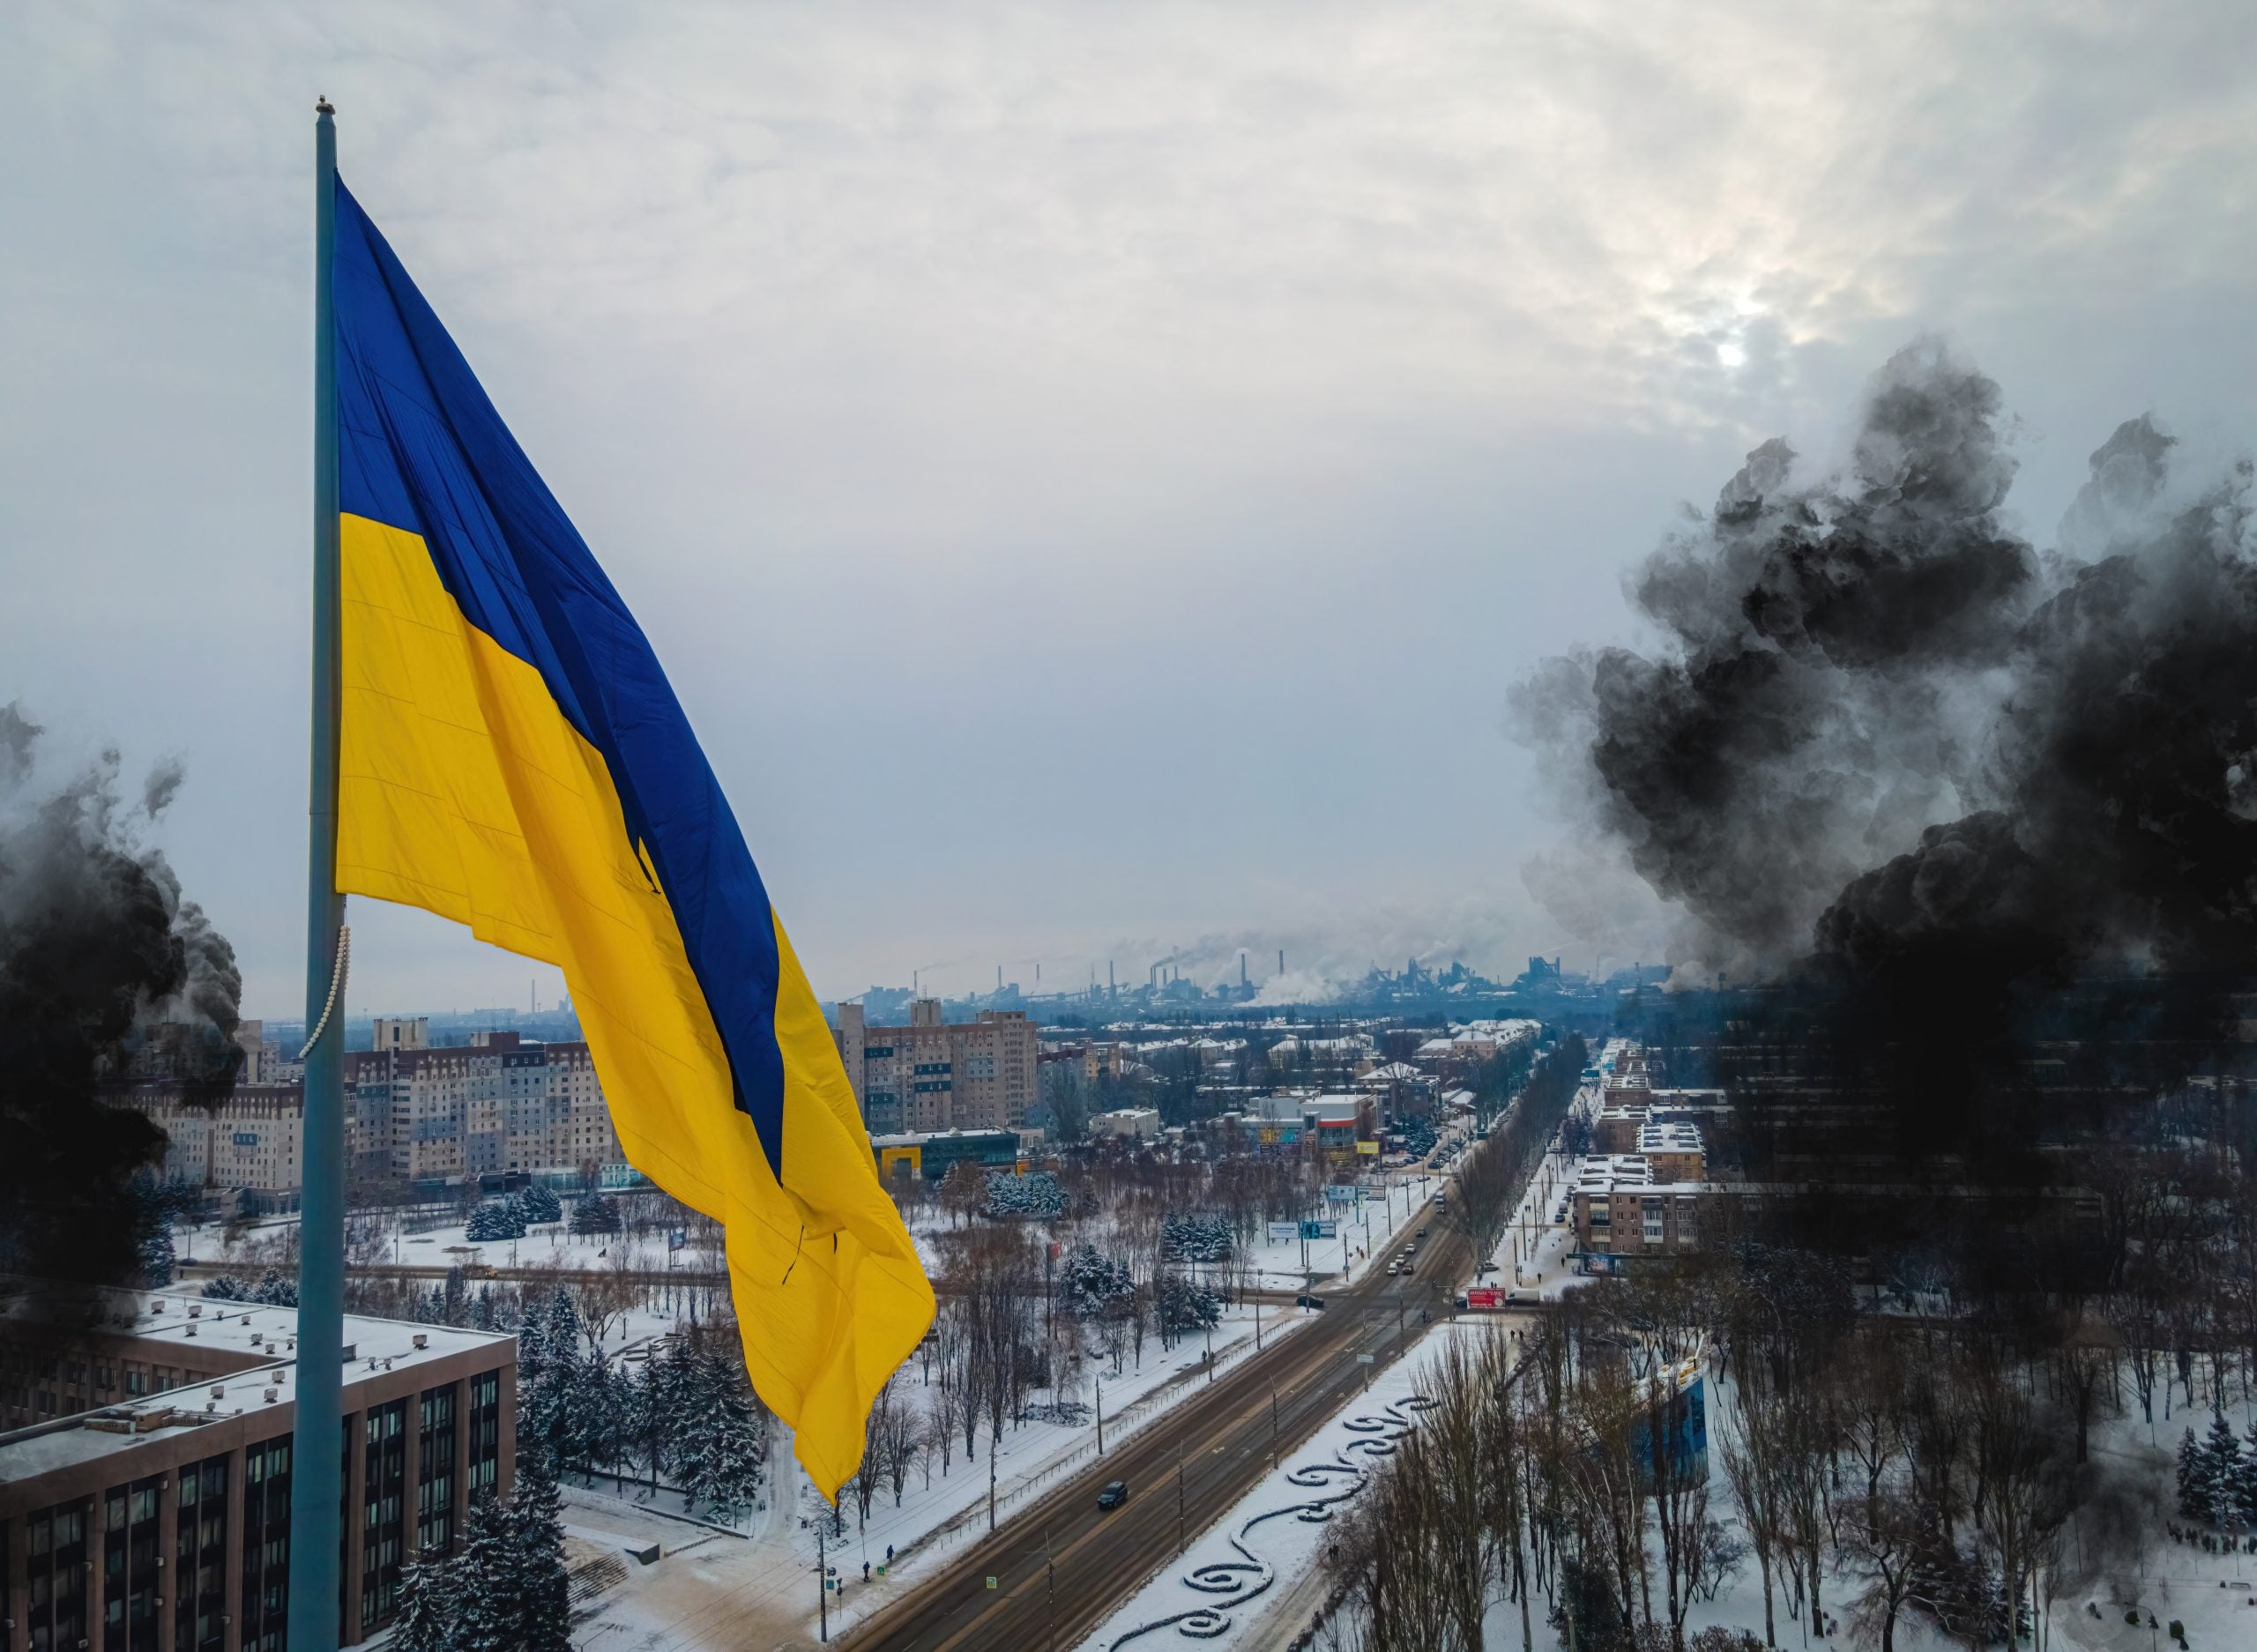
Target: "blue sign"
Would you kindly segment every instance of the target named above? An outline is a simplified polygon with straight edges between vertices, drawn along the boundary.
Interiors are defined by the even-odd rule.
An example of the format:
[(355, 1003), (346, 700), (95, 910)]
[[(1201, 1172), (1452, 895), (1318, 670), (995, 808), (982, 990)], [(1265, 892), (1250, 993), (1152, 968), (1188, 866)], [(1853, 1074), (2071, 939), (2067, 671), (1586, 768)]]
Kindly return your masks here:
[(687, 1244), (686, 1230), (679, 1228), (669, 1230), (668, 1246), (670, 1252), (685, 1248)]
[(1338, 1237), (1338, 1223), (1333, 1220), (1304, 1220), (1301, 1224), (1301, 1238), (1307, 1239), (1330, 1239)]

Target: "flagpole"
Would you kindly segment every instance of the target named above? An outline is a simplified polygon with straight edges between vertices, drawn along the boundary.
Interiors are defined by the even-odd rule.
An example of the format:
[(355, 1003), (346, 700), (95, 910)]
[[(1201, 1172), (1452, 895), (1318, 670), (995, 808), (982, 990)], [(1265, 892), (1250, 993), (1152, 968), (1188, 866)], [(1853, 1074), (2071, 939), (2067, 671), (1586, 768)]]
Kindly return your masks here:
[(339, 1645), (342, 1464), (341, 1380), (344, 1198), (341, 994), (343, 898), (336, 890), (339, 690), (339, 445), (331, 280), (335, 228), (335, 137), (332, 108), (324, 98), (317, 103), (313, 580), (307, 978), (297, 1346), (294, 1394), (287, 1642), (293, 1652), (331, 1652)]

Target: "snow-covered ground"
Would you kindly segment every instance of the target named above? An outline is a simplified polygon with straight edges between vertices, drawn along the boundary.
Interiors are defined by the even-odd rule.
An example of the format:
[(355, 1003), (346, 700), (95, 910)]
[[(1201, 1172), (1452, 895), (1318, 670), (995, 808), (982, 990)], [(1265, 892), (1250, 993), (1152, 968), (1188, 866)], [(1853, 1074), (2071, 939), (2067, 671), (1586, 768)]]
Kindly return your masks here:
[[(771, 1484), (790, 1486), (788, 1496), (747, 1517), (749, 1537), (725, 1537), (654, 1514), (643, 1516), (652, 1526), (669, 1527), (681, 1550), (652, 1566), (632, 1565), (577, 1633), (580, 1646), (663, 1652), (774, 1643), (757, 1635), (811, 1637), (817, 1613), (818, 1519), (828, 1510), (789, 1461), (787, 1446), (771, 1455)], [(948, 1472), (912, 1470), (898, 1509), (881, 1485), (865, 1527), (850, 1496), (845, 1502), (845, 1535), (822, 1537), (820, 1550), (843, 1586), (830, 1600), (831, 1631), (886, 1604), (961, 1544), (986, 1535), (989, 1438), (983, 1427), (976, 1462), (957, 1455)], [(1142, 1363), (1103, 1381), (1106, 1450), (1205, 1384), (1208, 1368), (1203, 1338), (1163, 1351), (1151, 1339)], [(1078, 1425), (1034, 1421), (1004, 1429), (994, 1455), (996, 1519), (1095, 1456), (1094, 1420)], [(1253, 1309), (1233, 1307), (1213, 1336), (1215, 1372), (1254, 1350)], [(1292, 1332), (1307, 1316), (1270, 1307), (1262, 1313), (1262, 1343)], [(568, 1486), (568, 1505), (594, 1508), (609, 1495), (609, 1483), (600, 1478), (592, 1493)], [(904, 1371), (915, 1392), (922, 1369), (914, 1359)], [(632, 1485), (629, 1502), (612, 1520), (632, 1519)], [(679, 1497), (664, 1496), (659, 1511), (679, 1508)]]
[(1324, 1423), (1312, 1438), (1191, 1544), (1185, 1555), (1157, 1574), (1082, 1643), (1083, 1652), (1108, 1652), (1116, 1646), (1157, 1648), (1189, 1643), (1229, 1648), (1267, 1623), (1295, 1581), (1318, 1566), (1333, 1511), (1359, 1493), (1365, 1474), (1389, 1454), (1391, 1440), (1417, 1425), (1416, 1397), (1423, 1373), (1449, 1338), (1482, 1336), (1498, 1322), (1460, 1321), (1441, 1323), (1410, 1355), (1374, 1377), (1370, 1388)]

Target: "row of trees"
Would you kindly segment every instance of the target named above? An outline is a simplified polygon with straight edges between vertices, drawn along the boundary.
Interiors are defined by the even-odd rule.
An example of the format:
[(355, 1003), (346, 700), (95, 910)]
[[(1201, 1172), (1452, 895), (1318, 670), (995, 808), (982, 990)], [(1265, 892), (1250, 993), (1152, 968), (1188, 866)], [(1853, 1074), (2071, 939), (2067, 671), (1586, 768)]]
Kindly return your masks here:
[(518, 1426), (519, 1448), (537, 1451), (591, 1477), (607, 1473), (622, 1492), (630, 1475), (653, 1493), (678, 1492), (686, 1513), (700, 1510), (725, 1523), (734, 1522), (757, 1501), (764, 1471), (768, 1418), (747, 1377), (734, 1326), (696, 1326), (653, 1343), (640, 1361), (615, 1360), (585, 1332), (570, 1294), (559, 1289), (542, 1312), (519, 1327)]
[(1488, 1137), (1476, 1144), (1459, 1167), (1450, 1219), (1467, 1237), (1477, 1261), (1487, 1259), (1503, 1237), (1534, 1170), (1574, 1106), (1588, 1052), (1581, 1037), (1571, 1035), (1539, 1062), (1501, 1121), (1489, 1127)]
[[(1479, 1647), (1478, 1617), (1499, 1598), (1520, 1604), (1525, 1645), (1538, 1605), (1579, 1652), (1685, 1645), (1687, 1612), (1744, 1568), (1762, 1594), (1762, 1642), (1777, 1646), (1784, 1618), (1825, 1633), (1839, 1618), (1864, 1641), (1890, 1652), (1908, 1615), (1964, 1645), (2017, 1644), (2073, 1592), (2134, 1586), (2163, 1515), (2161, 1474), (2100, 1467), (2081, 1447), (2089, 1414), (2124, 1408), (2119, 1359), (2092, 1358), (2075, 1321), (1860, 1314), (1847, 1269), (1821, 1255), (1740, 1239), (1724, 1259), (1679, 1274), (1593, 1282), (1531, 1339), (1448, 1353), (1433, 1377), (1436, 1409), (1385, 1473), (1330, 1556), (1352, 1632), (1365, 1648)], [(2222, 1421), (2189, 1447), (2186, 1483), (2204, 1519), (2237, 1500), (2249, 1460)], [(1690, 1356), (1705, 1356), (1697, 1389), (1679, 1384)], [(1695, 1418), (1705, 1422), (1706, 1461), (1694, 1450)]]

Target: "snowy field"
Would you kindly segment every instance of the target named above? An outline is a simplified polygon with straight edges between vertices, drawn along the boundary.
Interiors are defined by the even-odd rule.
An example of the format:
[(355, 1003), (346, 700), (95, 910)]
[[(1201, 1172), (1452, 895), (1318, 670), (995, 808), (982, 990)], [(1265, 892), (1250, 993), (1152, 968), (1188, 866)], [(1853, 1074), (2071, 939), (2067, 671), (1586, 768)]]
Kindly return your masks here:
[[(792, 1494), (749, 1516), (743, 1537), (724, 1536), (635, 1506), (613, 1500), (603, 1479), (592, 1492), (567, 1483), (567, 1522), (592, 1526), (605, 1522), (660, 1537), (670, 1553), (654, 1566), (632, 1564), (577, 1632), (580, 1646), (655, 1652), (771, 1645), (786, 1637), (813, 1638), (817, 1609), (818, 1520), (826, 1507), (789, 1460), (786, 1446), (771, 1452), (770, 1485), (786, 1484)], [(823, 1537), (820, 1551), (842, 1583), (831, 1603), (831, 1631), (887, 1604), (958, 1547), (987, 1534), (989, 1440), (983, 1428), (976, 1462), (957, 1455), (947, 1473), (913, 1471), (898, 1509), (888, 1488), (881, 1487), (865, 1527), (851, 1498), (845, 1501), (845, 1535)], [(1005, 1427), (994, 1459), (997, 1520), (1095, 1457), (1095, 1425), (1032, 1421)], [(1196, 1392), (1207, 1378), (1204, 1340), (1185, 1342), (1163, 1353), (1152, 1340), (1141, 1364), (1103, 1383), (1107, 1451), (1172, 1404)], [(1252, 1310), (1233, 1306), (1213, 1335), (1217, 1373), (1255, 1349)], [(1307, 1316), (1270, 1308), (1263, 1313), (1262, 1343), (1292, 1332)], [(678, 1509), (678, 1496), (662, 1497), (657, 1511)], [(904, 1377), (917, 1380), (922, 1368), (912, 1359)]]

